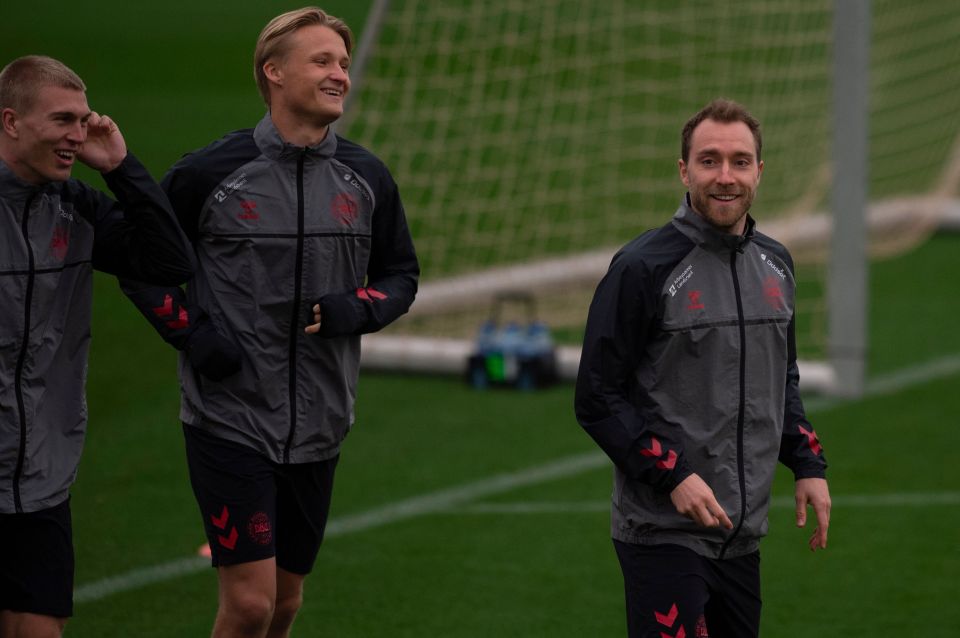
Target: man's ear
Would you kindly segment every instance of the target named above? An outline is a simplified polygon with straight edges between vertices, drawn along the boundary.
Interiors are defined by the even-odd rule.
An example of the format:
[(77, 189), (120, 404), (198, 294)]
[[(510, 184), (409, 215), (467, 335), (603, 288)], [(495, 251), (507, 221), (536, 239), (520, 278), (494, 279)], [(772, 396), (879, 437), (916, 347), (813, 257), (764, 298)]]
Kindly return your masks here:
[(4, 108), (0, 113), (0, 124), (2, 124), (3, 131), (9, 136), (14, 139), (18, 139), (19, 135), (17, 128), (19, 117), (17, 113), (11, 108)]
[(689, 188), (689, 181), (687, 167), (683, 159), (679, 159), (678, 162), (679, 173), (683, 184)]
[(275, 60), (271, 59), (264, 63), (262, 69), (266, 78), (267, 78), (269, 82), (282, 86), (283, 80), (283, 75), (282, 70)]

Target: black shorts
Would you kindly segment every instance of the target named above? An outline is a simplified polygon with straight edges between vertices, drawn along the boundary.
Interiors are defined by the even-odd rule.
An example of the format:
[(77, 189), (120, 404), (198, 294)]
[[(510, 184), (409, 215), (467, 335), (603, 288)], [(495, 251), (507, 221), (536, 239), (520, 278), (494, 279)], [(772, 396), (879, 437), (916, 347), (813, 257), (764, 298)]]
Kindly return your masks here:
[(305, 575), (311, 571), (322, 541), (329, 511), (335, 470), (339, 456), (319, 462), (296, 464), (276, 464), (251, 448), (216, 437), (199, 428), (184, 424), (184, 432), (190, 480), (204, 523), (214, 567), (231, 565), (275, 557), (277, 566), (295, 574)]
[(71, 512), (68, 499), (57, 506), (36, 512), (16, 514), (0, 514), (0, 609), (63, 618), (72, 616), (73, 604), (74, 554), (72, 540)]
[(688, 638), (748, 638), (758, 636), (761, 610), (759, 552), (731, 559), (715, 560), (701, 556), (689, 549), (675, 545), (642, 545), (625, 543), (613, 540), (624, 576), (627, 611), (628, 635), (632, 638), (640, 638), (684, 635)]

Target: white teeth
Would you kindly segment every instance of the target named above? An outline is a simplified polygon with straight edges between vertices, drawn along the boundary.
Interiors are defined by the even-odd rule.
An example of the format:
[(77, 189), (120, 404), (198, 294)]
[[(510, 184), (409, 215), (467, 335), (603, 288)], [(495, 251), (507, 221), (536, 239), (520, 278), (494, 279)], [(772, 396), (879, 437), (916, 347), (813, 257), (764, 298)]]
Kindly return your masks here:
[(722, 201), (731, 201), (735, 199), (737, 195), (733, 195), (717, 194), (718, 195), (713, 195), (714, 198), (719, 199)]
[(59, 157), (65, 160), (69, 160), (73, 159), (76, 154), (76, 151), (66, 151), (60, 150), (55, 152)]

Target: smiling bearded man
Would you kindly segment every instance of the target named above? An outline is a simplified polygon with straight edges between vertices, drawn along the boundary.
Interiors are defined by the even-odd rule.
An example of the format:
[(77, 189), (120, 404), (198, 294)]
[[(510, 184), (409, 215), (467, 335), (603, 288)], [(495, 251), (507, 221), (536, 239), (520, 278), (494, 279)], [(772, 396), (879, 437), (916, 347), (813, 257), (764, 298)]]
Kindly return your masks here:
[(798, 526), (805, 525), (807, 505), (814, 508), (818, 524), (809, 542), (810, 549), (826, 548), (830, 506), (822, 447), (805, 415), (799, 393), (794, 324), (795, 283), (791, 256), (781, 244), (757, 231), (749, 212), (763, 170), (760, 123), (736, 102), (716, 99), (688, 120), (682, 130), (679, 174), (688, 191), (670, 223), (640, 235), (617, 253), (596, 291), (588, 316), (576, 389), (575, 410), (580, 424), (614, 462), (615, 472), (611, 533), (624, 578), (629, 636), (638, 638), (684, 635), (747, 638), (758, 635), (760, 619), (759, 541), (766, 533), (771, 484), (778, 459), (794, 471)]

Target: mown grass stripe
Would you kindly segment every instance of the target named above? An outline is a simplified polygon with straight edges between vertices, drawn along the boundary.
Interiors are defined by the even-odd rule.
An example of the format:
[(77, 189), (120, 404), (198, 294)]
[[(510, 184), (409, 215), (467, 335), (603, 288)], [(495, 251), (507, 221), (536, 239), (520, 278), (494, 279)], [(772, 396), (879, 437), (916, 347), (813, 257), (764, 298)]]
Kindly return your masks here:
[[(569, 477), (607, 465), (609, 461), (601, 452), (592, 452), (565, 458), (524, 470), (496, 475), (475, 482), (414, 497), (372, 509), (368, 511), (331, 520), (327, 528), (326, 537), (331, 538), (376, 528), (395, 522), (456, 507), (477, 499), (511, 491), (516, 488)], [(201, 571), (209, 565), (208, 558), (186, 557), (158, 565), (137, 569), (76, 587), (73, 600), (78, 604), (101, 600), (113, 595)], [(911, 367), (874, 380), (867, 384), (866, 398), (897, 392), (906, 388), (957, 373), (960, 369), (960, 355), (952, 355), (920, 365)], [(846, 401), (839, 399), (815, 399), (807, 402), (808, 413), (832, 407)], [(904, 494), (884, 495), (893, 500), (889, 505), (913, 505), (903, 499), (913, 498)], [(956, 504), (951, 500), (953, 492), (937, 497), (948, 499), (947, 504)], [(780, 507), (776, 498), (773, 505)], [(794, 507), (791, 499), (788, 506)]]
[[(572, 476), (604, 466), (609, 462), (601, 452), (590, 452), (561, 459), (521, 471), (501, 474), (453, 488), (445, 489), (393, 503), (361, 513), (333, 519), (328, 524), (325, 535), (327, 539), (380, 527), (395, 522), (447, 509), (476, 499), (507, 492), (520, 487), (542, 483)], [(84, 603), (103, 599), (112, 595), (171, 579), (178, 576), (198, 572), (209, 567), (209, 558), (189, 557), (150, 567), (135, 570), (80, 586), (74, 592), (74, 603)]]

